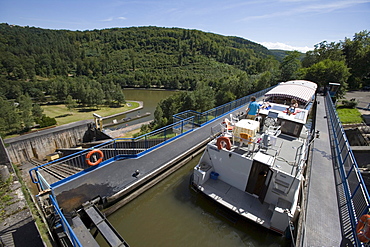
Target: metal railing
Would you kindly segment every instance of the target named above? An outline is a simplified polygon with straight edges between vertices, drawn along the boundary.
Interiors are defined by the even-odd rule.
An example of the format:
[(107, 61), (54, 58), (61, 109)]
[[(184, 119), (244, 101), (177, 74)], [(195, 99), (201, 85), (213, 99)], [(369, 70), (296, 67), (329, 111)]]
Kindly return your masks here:
[(211, 109), (203, 113), (191, 110), (189, 110), (173, 115), (173, 122), (175, 123), (178, 121), (192, 117), (193, 117), (194, 121), (194, 124), (198, 126), (202, 126), (204, 124), (211, 122), (215, 119), (228, 113), (248, 103), (249, 102), (251, 97), (254, 96), (258, 98), (264, 95), (267, 91), (271, 90), (272, 87), (262, 90), (250, 95), (241, 98), (227, 103), (223, 105)]
[[(113, 161), (128, 158), (136, 158), (168, 142), (176, 139), (188, 132), (194, 130), (193, 117), (191, 117), (177, 122), (154, 131), (135, 138), (118, 138), (93, 147), (61, 158), (31, 169), (29, 172), (32, 182), (39, 184), (42, 190), (47, 189), (61, 183), (65, 182), (74, 177), (88, 172), (97, 167), (105, 165)], [(88, 153), (95, 149), (101, 150), (104, 156), (104, 161), (95, 166), (89, 166), (86, 161)]]
[(63, 229), (63, 231), (68, 237), (74, 247), (83, 247), (79, 240), (75, 234), (73, 230), (65, 217), (59, 207), (58, 204), (53, 195), (49, 195), (50, 201), (55, 211), (56, 216), (57, 216), (61, 219), (55, 224), (61, 224), (61, 226)]
[[(138, 157), (180, 137), (200, 126), (207, 124), (223, 116), (248, 103), (251, 96), (260, 97), (264, 95), (270, 88), (266, 89), (207, 111), (202, 113), (190, 110), (177, 114), (173, 116), (173, 124), (135, 138), (118, 138), (93, 147), (47, 163), (37, 167), (30, 169), (29, 173), (33, 183), (39, 184), (41, 190), (52, 189), (59, 185), (84, 174), (96, 168), (110, 163), (113, 161), (128, 158), (134, 158)], [(60, 216), (59, 222), (62, 226), (64, 231), (72, 242), (73, 246), (81, 246), (71, 227), (68, 223), (61, 211), (54, 196), (50, 194), (50, 199), (56, 214)], [(86, 161), (87, 159), (86, 155), (95, 149), (100, 150), (104, 156), (104, 160), (100, 163), (94, 166), (89, 166)], [(62, 175), (64, 170), (69, 170), (72, 174), (68, 174)]]
[(346, 206), (346, 213), (341, 215), (343, 237), (347, 239), (355, 246), (364, 246), (357, 237), (356, 226), (361, 216), (369, 213), (370, 205), (370, 198), (360, 172), (354, 155), (352, 151), (337, 113), (334, 105), (329, 95), (326, 98), (327, 113), (329, 121), (329, 131), (335, 155), (334, 154), (336, 164), (339, 169), (345, 201), (344, 204), (338, 206)]
[[(118, 138), (82, 151), (61, 158), (31, 169), (29, 172), (33, 183), (39, 183), (42, 190), (58, 185), (101, 166), (105, 165), (113, 161), (128, 158), (136, 158), (165, 144), (176, 139), (197, 127), (207, 124), (248, 103), (251, 96), (260, 97), (264, 95), (270, 88), (266, 89), (225, 104), (202, 113), (190, 110), (174, 115), (173, 118), (174, 123), (154, 131), (135, 138)], [(104, 161), (93, 167), (88, 165), (86, 161), (88, 153), (95, 149), (98, 149), (103, 152), (104, 157)]]

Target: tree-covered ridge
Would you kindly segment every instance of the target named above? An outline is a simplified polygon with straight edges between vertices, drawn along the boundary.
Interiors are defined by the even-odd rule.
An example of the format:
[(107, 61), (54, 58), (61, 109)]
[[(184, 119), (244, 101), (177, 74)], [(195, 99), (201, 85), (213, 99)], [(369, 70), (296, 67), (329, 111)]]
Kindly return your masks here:
[[(98, 107), (102, 105), (116, 106), (126, 101), (121, 89), (125, 87), (133, 87), (179, 89), (184, 92), (160, 103), (156, 119), (156, 126), (162, 126), (170, 123), (172, 114), (188, 109), (203, 111), (271, 86), (281, 81), (304, 79), (314, 81), (321, 87), (331, 82), (341, 83), (339, 95), (343, 94), (347, 88), (358, 89), (370, 83), (369, 65), (370, 57), (370, 36), (367, 30), (354, 35), (353, 41), (348, 38), (338, 43), (325, 41), (315, 46), (314, 50), (306, 53), (302, 60), (302, 54), (296, 51), (280, 53), (279, 61), (263, 46), (242, 38), (225, 36), (194, 30), (175, 28), (144, 27), (119, 28), (85, 31), (51, 30), (30, 27), (21, 27), (0, 23), (0, 106), (10, 112), (0, 112), (0, 132), (8, 132), (12, 127), (16, 131), (30, 126), (38, 119), (26, 117), (39, 110), (38, 104), (47, 100), (65, 103), (71, 107), (76, 104), (88, 107)], [(37, 114), (41, 122), (43, 114)], [(12, 102), (18, 102), (19, 106), (14, 106)], [(15, 114), (18, 120), (12, 119)], [(18, 124), (14, 128), (14, 120)], [(29, 98), (33, 104), (29, 104)]]
[[(1, 101), (13, 115), (20, 116), (17, 120), (17, 126), (12, 125), (12, 119), (0, 114), (0, 119), (6, 122), (2, 131), (18, 131), (29, 128), (37, 120), (31, 116), (30, 105), (26, 108), (12, 106), (13, 102), (20, 102), (22, 98), (33, 99), (33, 105), (47, 101), (57, 101), (71, 106), (76, 104), (88, 107), (97, 107), (101, 105), (115, 105), (123, 103), (125, 98), (121, 89), (125, 87), (135, 87), (177, 89), (192, 91), (198, 89), (196, 104), (191, 100), (194, 96), (190, 95), (188, 106), (203, 109), (224, 103), (258, 90), (274, 82), (278, 76), (278, 63), (263, 46), (238, 37), (228, 37), (199, 31), (176, 28), (143, 27), (119, 28), (85, 31), (51, 30), (29, 27), (23, 27), (0, 24), (0, 97), (7, 101)], [(208, 95), (200, 94), (200, 89), (204, 90)], [(207, 98), (206, 104), (200, 104)]]
[[(108, 75), (121, 77), (121, 86), (146, 86), (134, 76), (147, 76), (150, 84), (161, 86), (166, 83), (156, 80), (155, 73), (163, 73), (163, 69), (173, 68), (174, 71), (164, 71), (171, 75), (180, 67), (196, 64), (204, 65), (204, 57), (211, 58), (220, 63), (231, 65), (250, 74), (261, 72), (257, 67), (258, 60), (271, 54), (265, 47), (247, 40), (235, 37), (229, 37), (193, 30), (174, 28), (144, 27), (121, 28), (87, 31), (50, 30), (31, 27), (23, 27), (0, 24), (0, 38), (1, 72), (6, 73), (9, 79), (34, 79), (36, 75), (45, 77), (73, 75), (78, 76), (82, 75), (97, 79), (97, 78)], [(137, 75), (137, 69), (142, 73)]]

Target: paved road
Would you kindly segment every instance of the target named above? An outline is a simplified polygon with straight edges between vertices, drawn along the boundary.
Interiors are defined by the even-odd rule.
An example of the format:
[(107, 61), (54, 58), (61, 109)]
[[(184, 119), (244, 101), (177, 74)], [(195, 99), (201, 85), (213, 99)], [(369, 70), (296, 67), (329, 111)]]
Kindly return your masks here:
[(105, 133), (114, 138), (119, 138), (117, 137), (123, 136), (124, 133), (129, 132), (133, 130), (140, 129), (143, 124), (148, 124), (152, 121), (145, 121), (147, 122), (137, 123), (139, 124), (130, 125), (126, 127), (114, 130), (108, 130), (110, 129), (105, 130)]

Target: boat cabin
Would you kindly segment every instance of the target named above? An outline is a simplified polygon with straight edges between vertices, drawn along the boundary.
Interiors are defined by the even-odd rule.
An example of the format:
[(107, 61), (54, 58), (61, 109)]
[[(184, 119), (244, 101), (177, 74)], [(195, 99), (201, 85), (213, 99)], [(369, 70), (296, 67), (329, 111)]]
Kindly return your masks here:
[(308, 146), (307, 139), (309, 135), (308, 130), (305, 125), (308, 118), (309, 111), (301, 108), (296, 108), (294, 112), (288, 112), (286, 105), (274, 103), (270, 103), (268, 107), (260, 110), (260, 116), (254, 120), (244, 119), (232, 123), (232, 128), (220, 126), (222, 133), (219, 137), (209, 143), (198, 165), (194, 168), (193, 177), (193, 187), (235, 212), (267, 228), (283, 234), (290, 222), (299, 215), (299, 201)]

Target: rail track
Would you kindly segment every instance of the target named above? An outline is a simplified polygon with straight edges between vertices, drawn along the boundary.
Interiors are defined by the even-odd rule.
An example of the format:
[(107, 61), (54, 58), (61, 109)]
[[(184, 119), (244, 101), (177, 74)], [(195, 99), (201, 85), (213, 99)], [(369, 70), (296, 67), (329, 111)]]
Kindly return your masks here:
[[(60, 162), (57, 166), (52, 164), (47, 166), (40, 167), (39, 170), (42, 173), (43, 177), (47, 177), (48, 179), (47, 180), (50, 184), (61, 180), (77, 173), (83, 170), (82, 168), (74, 167), (67, 164), (60, 164)], [(34, 158), (32, 158), (28, 161), (36, 167), (43, 165), (44, 163)]]

